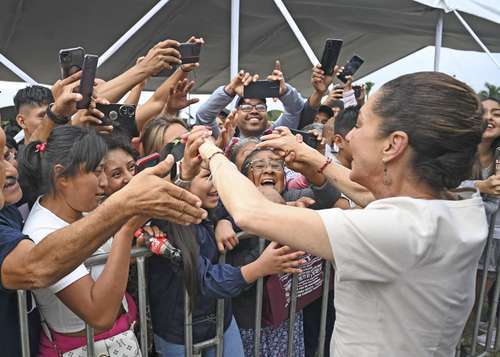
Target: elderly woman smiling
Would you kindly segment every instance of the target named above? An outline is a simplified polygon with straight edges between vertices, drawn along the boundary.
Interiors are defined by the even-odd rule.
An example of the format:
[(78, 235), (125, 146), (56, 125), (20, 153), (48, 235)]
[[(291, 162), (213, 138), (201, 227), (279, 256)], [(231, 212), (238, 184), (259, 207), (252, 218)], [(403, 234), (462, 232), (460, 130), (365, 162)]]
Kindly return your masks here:
[(328, 209), (318, 211), (275, 204), (266, 200), (257, 190), (219, 151), (215, 145), (207, 141), (200, 146), (200, 154), (209, 164), (216, 187), (225, 206), (241, 229), (331, 260), (336, 270), (335, 301), (337, 316), (333, 341), (335, 356), (373, 356), (396, 357), (452, 356), (474, 301), (475, 272), (487, 233), (487, 223), (481, 199), (476, 191), (453, 190), (469, 175), (484, 128), (480, 101), (467, 85), (447, 75), (433, 72), (423, 72), (403, 76), (389, 82), (370, 98), (361, 110), (356, 127), (348, 134), (353, 156), (352, 171), (332, 164), (323, 156), (283, 129), (263, 138), (268, 140), (258, 145), (280, 151), (290, 167), (322, 172), (330, 182), (365, 208), (357, 210)]

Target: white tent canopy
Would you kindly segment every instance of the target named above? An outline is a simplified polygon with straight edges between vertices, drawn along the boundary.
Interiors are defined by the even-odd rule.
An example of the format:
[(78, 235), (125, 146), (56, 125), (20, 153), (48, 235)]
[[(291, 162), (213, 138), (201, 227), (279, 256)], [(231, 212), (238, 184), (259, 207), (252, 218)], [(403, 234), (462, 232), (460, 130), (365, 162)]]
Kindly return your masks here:
[[(232, 71), (241, 68), (264, 75), (271, 71), (275, 59), (280, 59), (288, 81), (307, 94), (311, 65), (320, 55), (326, 38), (342, 38), (344, 42), (340, 64), (356, 53), (366, 60), (357, 76), (361, 77), (429, 45), (439, 44), (440, 36), (436, 36), (436, 25), (443, 24), (442, 46), (466, 50), (481, 50), (481, 46), (475, 41), (459, 18), (463, 19), (489, 50), (500, 51), (500, 10), (493, 4), (496, 0), (445, 1), (433, 0), (287, 0), (258, 0), (241, 2), (237, 0), (144, 0), (138, 1), (110, 0), (106, 1), (88, 0), (85, 5), (77, 8), (62, 0), (48, 2), (30, 2), (29, 6), (18, 0), (3, 0), (0, 6), (0, 26), (1, 62), (6, 63), (13, 69), (17, 68), (38, 82), (53, 83), (58, 77), (57, 53), (60, 48), (83, 46), (87, 52), (101, 55), (101, 64), (98, 75), (102, 78), (109, 79), (133, 65), (137, 57), (143, 54), (158, 41), (167, 38), (185, 39), (191, 34), (205, 37), (206, 45), (202, 52), (202, 66), (193, 76), (197, 83), (195, 90), (199, 93), (207, 93), (229, 80), (232, 59)], [(16, 80), (17, 76), (10, 70), (0, 65), (0, 80)], [(149, 82), (150, 89), (158, 85), (158, 79)]]

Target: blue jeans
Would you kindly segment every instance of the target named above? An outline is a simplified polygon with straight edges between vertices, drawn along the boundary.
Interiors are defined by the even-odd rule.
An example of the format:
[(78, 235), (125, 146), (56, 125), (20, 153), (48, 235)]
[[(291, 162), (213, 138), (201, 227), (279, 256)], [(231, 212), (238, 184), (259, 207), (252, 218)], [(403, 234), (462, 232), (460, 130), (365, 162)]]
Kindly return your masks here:
[[(240, 333), (236, 322), (233, 316), (229, 326), (224, 334), (224, 357), (244, 357), (243, 347)], [(184, 345), (175, 344), (167, 341), (157, 335), (154, 336), (156, 351), (162, 357), (185, 357), (185, 352)], [(203, 357), (215, 357), (216, 350), (214, 346), (203, 351)]]

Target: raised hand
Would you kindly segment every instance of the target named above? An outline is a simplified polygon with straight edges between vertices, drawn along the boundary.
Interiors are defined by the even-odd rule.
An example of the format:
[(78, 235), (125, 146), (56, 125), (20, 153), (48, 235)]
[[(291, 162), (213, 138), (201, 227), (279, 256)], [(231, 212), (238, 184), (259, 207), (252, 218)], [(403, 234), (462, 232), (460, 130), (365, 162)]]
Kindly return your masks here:
[(266, 78), (269, 80), (279, 80), (280, 82), (280, 86), (279, 95), (280, 97), (284, 95), (287, 89), (283, 73), (281, 67), (280, 61), (276, 60), (274, 69), (272, 73)]
[(195, 81), (190, 81), (185, 78), (185, 79), (178, 81), (175, 86), (171, 87), (169, 90), (169, 96), (166, 104), (167, 108), (167, 114), (175, 115), (178, 111), (198, 102), (199, 100), (198, 98), (194, 98), (190, 99), (187, 98), (189, 93), (192, 89), (194, 85)]
[[(321, 68), (321, 64), (319, 64), (315, 66), (314, 65), (311, 78), (311, 82), (313, 86), (318, 93), (325, 94), (333, 81), (333, 75), (329, 76), (325, 75), (323, 69)], [(338, 66), (335, 66), (334, 73), (338, 70)]]
[(172, 66), (177, 64), (181, 64), (180, 54), (178, 50), (179, 42), (174, 40), (166, 40), (160, 42), (149, 50), (147, 54), (142, 61), (137, 64), (137, 67), (143, 68), (147, 72), (149, 76), (159, 73), (162, 69), (170, 70)]
[(199, 172), (202, 161), (199, 151), (200, 146), (204, 143), (206, 139), (212, 135), (212, 132), (203, 126), (195, 126), (191, 132), (184, 134), (181, 138), (185, 144), (184, 155), (183, 159), (181, 163), (181, 179), (187, 181), (191, 181)]
[(216, 140), (216, 144), (220, 149), (225, 150), (226, 146), (229, 144), (235, 133), (236, 129), (236, 111), (232, 111), (227, 117), (219, 134)]
[(237, 95), (243, 98), (244, 91), (244, 87), (252, 82), (256, 81), (260, 78), (258, 74), (252, 75), (248, 72), (241, 70), (231, 81), (227, 86), (226, 84), (225, 90), (228, 94), (232, 96)]

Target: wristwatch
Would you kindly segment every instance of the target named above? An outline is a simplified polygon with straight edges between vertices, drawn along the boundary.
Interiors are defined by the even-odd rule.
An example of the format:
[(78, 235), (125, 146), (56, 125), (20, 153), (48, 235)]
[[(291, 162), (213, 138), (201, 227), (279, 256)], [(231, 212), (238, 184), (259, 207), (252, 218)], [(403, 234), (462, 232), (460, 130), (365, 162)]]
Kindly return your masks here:
[(189, 189), (192, 181), (184, 180), (181, 177), (181, 161), (180, 161), (176, 163), (177, 167), (176, 174), (174, 180), (173, 180), (175, 185), (184, 189)]
[(58, 117), (54, 112), (53, 114), (52, 108), (54, 104), (55, 103), (52, 103), (48, 105), (46, 113), (48, 118), (53, 122), (58, 125), (64, 125), (68, 123), (70, 119), (70, 117), (68, 116)]

